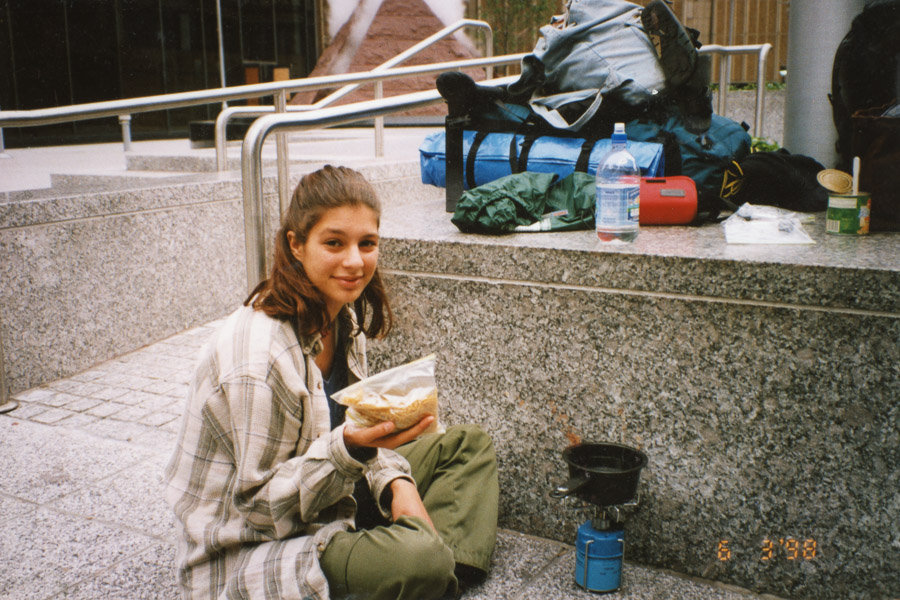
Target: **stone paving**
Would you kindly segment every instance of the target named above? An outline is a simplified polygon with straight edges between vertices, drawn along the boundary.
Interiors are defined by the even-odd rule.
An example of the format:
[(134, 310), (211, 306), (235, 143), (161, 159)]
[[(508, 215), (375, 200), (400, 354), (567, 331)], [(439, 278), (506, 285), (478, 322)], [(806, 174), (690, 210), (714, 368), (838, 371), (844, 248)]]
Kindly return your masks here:
[[(69, 599), (73, 600), (177, 598), (174, 574), (175, 530), (163, 498), (163, 471), (174, 444), (195, 356), (218, 322), (213, 322), (103, 363), (75, 375), (11, 396), (20, 406), (0, 417), (0, 513), (5, 517), (0, 539), (0, 600)], [(584, 599), (597, 597), (574, 585), (574, 547), (501, 529), (490, 579), (464, 596), (468, 600), (517, 598)], [(645, 600), (670, 599), (727, 600), (770, 597), (625, 562), (622, 588), (604, 598)]]

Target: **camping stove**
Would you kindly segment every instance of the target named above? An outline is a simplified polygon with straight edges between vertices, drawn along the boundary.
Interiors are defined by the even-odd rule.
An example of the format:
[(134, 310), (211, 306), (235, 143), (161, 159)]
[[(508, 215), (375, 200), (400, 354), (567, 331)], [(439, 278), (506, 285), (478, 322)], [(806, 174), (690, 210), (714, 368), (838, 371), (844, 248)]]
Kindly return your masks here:
[(627, 517), (638, 508), (637, 488), (641, 470), (647, 463), (647, 456), (640, 450), (619, 444), (609, 443), (583, 443), (568, 447), (563, 453), (569, 472), (569, 480), (550, 492), (551, 497), (559, 499), (568, 498), (580, 501), (575, 507), (589, 511), (590, 518), (578, 528), (576, 543), (576, 583), (589, 592), (610, 592), (619, 588), (625, 545), (624, 523)]
[(621, 574), (625, 551), (625, 519), (638, 509), (638, 499), (627, 503), (605, 506), (599, 506), (584, 504), (579, 507), (582, 511), (587, 512), (590, 518), (578, 527), (576, 541), (576, 559), (575, 580), (578, 585), (589, 592), (611, 592), (619, 589), (621, 582)]

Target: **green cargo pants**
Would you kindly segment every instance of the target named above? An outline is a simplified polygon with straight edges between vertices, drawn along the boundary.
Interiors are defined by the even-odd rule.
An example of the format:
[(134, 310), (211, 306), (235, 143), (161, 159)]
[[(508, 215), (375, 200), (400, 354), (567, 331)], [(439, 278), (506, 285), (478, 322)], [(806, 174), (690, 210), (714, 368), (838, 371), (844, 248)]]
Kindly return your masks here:
[(499, 496), (495, 454), (490, 438), (477, 426), (450, 426), (445, 434), (427, 435), (397, 449), (410, 463), (412, 474), (424, 504), (437, 530), (437, 535), (423, 519), (403, 516), (393, 524), (360, 531), (340, 532), (334, 536), (320, 558), (320, 563), (329, 583), (332, 599), (345, 598), (380, 600), (424, 600), (440, 597), (455, 590), (457, 583), (454, 570), (460, 563), (487, 573), (496, 538), (497, 509)]

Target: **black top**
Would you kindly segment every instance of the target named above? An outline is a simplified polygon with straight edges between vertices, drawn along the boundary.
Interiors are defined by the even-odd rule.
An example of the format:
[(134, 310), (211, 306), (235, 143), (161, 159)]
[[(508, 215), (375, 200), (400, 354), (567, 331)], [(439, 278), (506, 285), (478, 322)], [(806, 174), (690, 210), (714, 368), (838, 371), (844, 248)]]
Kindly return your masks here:
[(333, 361), (330, 375), (327, 378), (323, 377), (323, 385), (329, 408), (331, 428), (333, 429), (340, 425), (344, 421), (346, 409), (344, 405), (339, 404), (332, 399), (331, 395), (347, 386), (347, 360), (343, 343), (338, 343)]

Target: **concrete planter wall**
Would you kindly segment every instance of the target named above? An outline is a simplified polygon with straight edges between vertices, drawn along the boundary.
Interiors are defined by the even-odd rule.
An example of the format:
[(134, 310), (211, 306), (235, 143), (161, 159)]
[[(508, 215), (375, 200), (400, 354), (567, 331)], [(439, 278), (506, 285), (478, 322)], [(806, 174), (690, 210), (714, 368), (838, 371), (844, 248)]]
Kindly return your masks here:
[(612, 441), (639, 447), (650, 456), (641, 483), (640, 510), (625, 528), (630, 559), (791, 598), (830, 599), (893, 597), (900, 593), (896, 557), (900, 446), (900, 345), (900, 271), (897, 262), (897, 235), (852, 239), (825, 235), (823, 218), (807, 227), (818, 243), (812, 247), (727, 246), (719, 228), (643, 228), (636, 245), (600, 248), (591, 232), (503, 236), (463, 236), (444, 224), (437, 204), (413, 231), (392, 228), (382, 254), (400, 326), (388, 338), (372, 345), (375, 371), (437, 351), (440, 398), (449, 422), (481, 422), (495, 439), (501, 466), (501, 525), (574, 544), (576, 527), (590, 515), (548, 495), (568, 477), (561, 450), (578, 441)]

